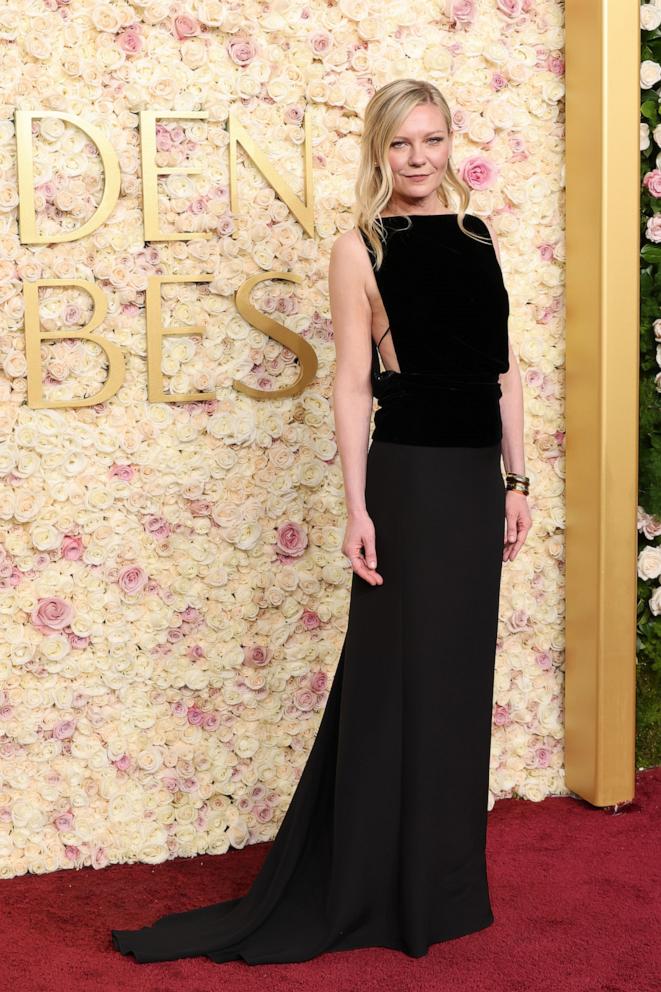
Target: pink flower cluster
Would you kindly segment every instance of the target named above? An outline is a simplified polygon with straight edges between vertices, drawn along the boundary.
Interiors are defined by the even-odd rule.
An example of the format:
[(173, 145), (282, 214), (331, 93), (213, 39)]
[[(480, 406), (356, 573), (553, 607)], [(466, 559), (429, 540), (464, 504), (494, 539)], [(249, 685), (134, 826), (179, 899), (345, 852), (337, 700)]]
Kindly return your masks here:
[(279, 802), (279, 796), (272, 790), (268, 790), (262, 785), (259, 784), (254, 786), (248, 795), (242, 796), (237, 800), (236, 805), (239, 810), (243, 813), (251, 813), (261, 823), (269, 822), (273, 818), (275, 810)]
[(217, 730), (222, 722), (221, 714), (217, 711), (205, 710), (194, 704), (188, 706), (182, 699), (172, 703), (171, 710), (172, 715), (180, 717), (185, 716), (188, 723), (193, 726), (200, 726), (203, 730), (213, 731)]

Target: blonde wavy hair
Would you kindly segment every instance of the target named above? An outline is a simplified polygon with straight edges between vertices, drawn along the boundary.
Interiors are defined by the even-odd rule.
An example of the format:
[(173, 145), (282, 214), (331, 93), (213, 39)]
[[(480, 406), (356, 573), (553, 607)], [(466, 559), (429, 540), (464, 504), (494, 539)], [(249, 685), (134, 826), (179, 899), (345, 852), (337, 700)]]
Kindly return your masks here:
[[(449, 135), (452, 131), (452, 117), (448, 103), (435, 85), (426, 81), (404, 78), (390, 81), (374, 93), (365, 108), (360, 160), (355, 188), (356, 196), (354, 215), (357, 228), (363, 231), (374, 252), (377, 270), (381, 265), (384, 257), (383, 244), (385, 229), (379, 215), (390, 200), (393, 190), (393, 176), (388, 160), (389, 146), (401, 123), (416, 105), (431, 103), (438, 107), (444, 118)], [(466, 229), (463, 222), (470, 200), (470, 190), (457, 174), (449, 157), (446, 171), (436, 192), (443, 205), (449, 207), (451, 194), (455, 193), (459, 200), (457, 220), (459, 227), (466, 235), (486, 244), (491, 241)], [(409, 217), (409, 228), (412, 223)]]

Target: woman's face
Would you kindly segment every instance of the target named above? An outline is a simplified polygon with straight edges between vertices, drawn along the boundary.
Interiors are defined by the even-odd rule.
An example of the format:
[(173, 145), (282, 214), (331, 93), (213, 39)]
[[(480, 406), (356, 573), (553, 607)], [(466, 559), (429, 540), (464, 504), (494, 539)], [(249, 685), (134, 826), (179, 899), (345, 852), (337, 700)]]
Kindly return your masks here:
[(388, 159), (393, 175), (393, 190), (392, 201), (419, 206), (429, 205), (430, 197), (438, 204), (436, 192), (445, 173), (452, 149), (452, 135), (448, 133), (443, 113), (433, 104), (420, 104), (415, 107), (399, 126), (389, 145)]

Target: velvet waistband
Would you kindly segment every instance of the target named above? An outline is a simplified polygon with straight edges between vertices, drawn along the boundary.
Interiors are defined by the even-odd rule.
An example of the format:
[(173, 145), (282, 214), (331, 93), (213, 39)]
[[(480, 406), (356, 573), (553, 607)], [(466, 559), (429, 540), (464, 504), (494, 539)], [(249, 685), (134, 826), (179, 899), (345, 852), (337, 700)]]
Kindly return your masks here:
[(495, 444), (502, 439), (502, 425), (499, 402), (502, 391), (498, 379), (485, 379), (482, 373), (453, 374), (436, 371), (414, 372), (398, 372), (388, 370), (372, 374), (372, 388), (379, 405), (375, 415), (375, 427), (371, 439), (405, 444), (482, 447)]

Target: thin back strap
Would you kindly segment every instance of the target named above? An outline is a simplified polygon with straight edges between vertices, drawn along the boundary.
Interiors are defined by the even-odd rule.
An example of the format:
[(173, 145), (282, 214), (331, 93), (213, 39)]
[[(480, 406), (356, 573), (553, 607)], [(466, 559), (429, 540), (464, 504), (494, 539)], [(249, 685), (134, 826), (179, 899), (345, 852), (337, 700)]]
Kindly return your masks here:
[(377, 345), (377, 348), (379, 348), (381, 343), (390, 330), (390, 326), (389, 324), (384, 333), (381, 337)]

